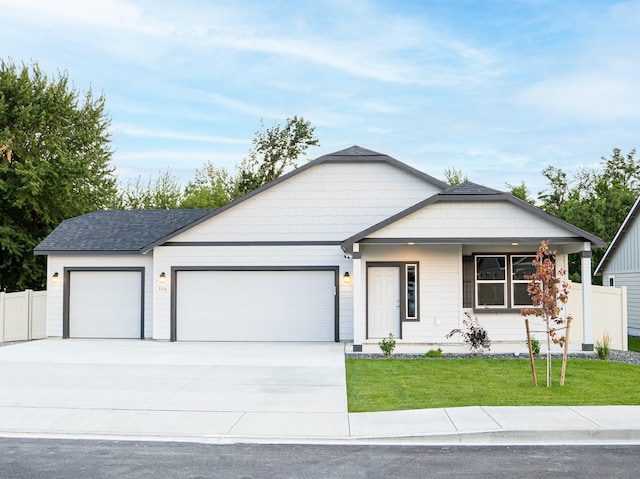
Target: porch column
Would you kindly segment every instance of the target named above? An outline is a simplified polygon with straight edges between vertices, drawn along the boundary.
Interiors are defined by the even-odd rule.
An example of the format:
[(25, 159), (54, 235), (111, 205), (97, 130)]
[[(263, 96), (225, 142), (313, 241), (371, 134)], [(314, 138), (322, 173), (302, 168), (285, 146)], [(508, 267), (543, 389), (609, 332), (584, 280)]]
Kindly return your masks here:
[(354, 352), (358, 352), (362, 351), (362, 345), (366, 337), (366, 320), (365, 313), (366, 309), (363, 302), (365, 297), (365, 293), (361, 269), (361, 254), (359, 251), (359, 244), (353, 244), (352, 266), (353, 286), (353, 329), (354, 339), (353, 348)]
[(593, 338), (592, 315), (592, 288), (591, 265), (591, 260), (592, 254), (590, 242), (585, 242), (583, 248), (580, 254), (581, 258), (582, 298), (583, 320), (583, 334), (582, 351), (593, 351)]

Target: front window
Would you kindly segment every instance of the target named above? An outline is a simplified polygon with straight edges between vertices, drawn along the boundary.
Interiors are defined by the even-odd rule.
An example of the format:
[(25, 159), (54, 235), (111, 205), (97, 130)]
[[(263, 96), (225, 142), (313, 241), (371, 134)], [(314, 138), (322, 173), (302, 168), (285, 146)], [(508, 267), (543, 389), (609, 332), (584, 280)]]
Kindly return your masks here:
[(506, 307), (506, 285), (506, 273), (505, 269), (506, 261), (506, 256), (490, 256), (480, 255), (476, 257), (476, 305), (479, 307)]
[(518, 308), (532, 305), (527, 289), (530, 280), (525, 279), (536, 271), (532, 264), (535, 257), (531, 255), (504, 255), (475, 255), (475, 307), (482, 308)]
[(530, 280), (526, 278), (536, 272), (536, 268), (532, 264), (535, 258), (534, 256), (511, 256), (512, 272), (512, 303), (513, 307), (526, 307), (532, 305), (531, 299), (527, 291)]

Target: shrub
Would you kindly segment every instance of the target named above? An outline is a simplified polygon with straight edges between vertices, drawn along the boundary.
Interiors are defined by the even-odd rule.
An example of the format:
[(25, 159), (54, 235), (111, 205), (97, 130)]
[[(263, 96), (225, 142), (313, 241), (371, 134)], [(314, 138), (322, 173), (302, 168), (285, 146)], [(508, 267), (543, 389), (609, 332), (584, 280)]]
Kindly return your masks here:
[(383, 338), (378, 344), (381, 350), (385, 355), (385, 356), (390, 357), (396, 346), (396, 342), (394, 337), (392, 333), (389, 333), (389, 338)]
[(476, 354), (485, 350), (489, 351), (491, 344), (487, 331), (480, 325), (476, 315), (472, 317), (468, 312), (465, 312), (466, 319), (462, 320), (466, 330), (459, 329), (455, 329), (446, 335), (446, 338), (451, 338), (455, 333), (460, 333), (464, 342), (467, 344), (472, 353)]
[(606, 332), (604, 332), (601, 340), (596, 340), (595, 347), (598, 358), (602, 360), (608, 360), (610, 356), (610, 341), (611, 343), (610, 335)]
[(430, 350), (426, 352), (424, 356), (427, 358), (441, 358), (443, 354), (443, 350), (440, 348), (436, 349), (430, 349)]
[(541, 348), (539, 340), (532, 336), (531, 339), (531, 346), (532, 352), (535, 356), (536, 355), (540, 354)]

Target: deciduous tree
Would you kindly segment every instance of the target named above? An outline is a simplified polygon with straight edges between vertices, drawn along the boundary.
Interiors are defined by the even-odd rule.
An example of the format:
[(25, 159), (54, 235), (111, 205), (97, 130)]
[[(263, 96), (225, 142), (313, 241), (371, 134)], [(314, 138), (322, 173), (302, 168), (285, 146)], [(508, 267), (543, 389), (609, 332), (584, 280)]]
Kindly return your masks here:
[(41, 288), (45, 282), (45, 258), (33, 256), (33, 248), (54, 228), (65, 219), (103, 208), (113, 196), (115, 189), (108, 127), (110, 121), (105, 112), (105, 100), (103, 96), (94, 96), (90, 90), (83, 95), (70, 85), (66, 73), (59, 73), (51, 80), (36, 64), (19, 66), (4, 60), (0, 62), (0, 289), (19, 290), (26, 288)]
[(522, 308), (522, 316), (534, 316), (542, 318), (546, 328), (547, 344), (547, 386), (551, 386), (551, 342), (563, 346), (568, 339), (566, 335), (559, 330), (566, 331), (565, 326), (572, 317), (563, 315), (563, 307), (568, 302), (569, 284), (566, 280), (566, 271), (562, 268), (558, 270), (556, 276), (555, 265), (555, 258), (556, 252), (548, 249), (548, 241), (543, 241), (537, 251), (533, 264), (536, 272), (524, 278), (530, 280), (527, 290), (532, 302), (533, 308)]
[(462, 170), (457, 169), (453, 166), (445, 169), (444, 171), (445, 179), (444, 181), (451, 186), (456, 186), (468, 180), (467, 175), (463, 174)]
[(232, 178), (227, 170), (223, 168), (216, 168), (210, 161), (201, 169), (197, 169), (193, 180), (188, 182), (184, 190), (184, 197), (181, 206), (183, 208), (217, 208), (223, 206), (231, 201), (235, 188), (234, 178)]
[(248, 157), (243, 160), (238, 167), (233, 194), (233, 199), (238, 198), (276, 179), (288, 170), (297, 167), (297, 162), (311, 146), (319, 146), (319, 141), (315, 136), (315, 129), (309, 122), (298, 116), (292, 118), (288, 118), (284, 126), (277, 125), (257, 131), (253, 141), (253, 146)]
[(145, 184), (140, 176), (134, 181), (128, 182), (118, 193), (113, 203), (109, 206), (113, 209), (176, 209), (181, 206), (182, 198), (182, 188), (177, 178), (168, 170), (160, 172), (155, 180), (149, 179)]

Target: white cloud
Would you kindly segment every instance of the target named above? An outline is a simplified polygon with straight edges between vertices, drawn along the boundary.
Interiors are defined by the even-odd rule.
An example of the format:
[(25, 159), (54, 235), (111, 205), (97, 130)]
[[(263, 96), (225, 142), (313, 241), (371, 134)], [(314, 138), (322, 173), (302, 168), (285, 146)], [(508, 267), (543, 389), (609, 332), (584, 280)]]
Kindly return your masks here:
[(89, 2), (82, 0), (3, 0), (3, 9), (7, 4), (36, 20), (45, 20), (52, 24), (72, 24), (86, 28), (104, 27), (117, 30), (123, 30), (135, 33), (154, 36), (168, 36), (172, 30), (170, 24), (146, 21), (146, 14), (145, 10), (131, 2), (116, 0), (104, 0)]
[(522, 95), (523, 102), (532, 107), (543, 109), (562, 119), (570, 118), (582, 121), (605, 121), (640, 117), (640, 79), (629, 75), (629, 69), (622, 75), (617, 75), (611, 72), (590, 71), (563, 75), (542, 81), (525, 90)]
[(193, 142), (215, 143), (222, 144), (247, 145), (251, 143), (248, 139), (229, 138), (210, 135), (200, 135), (188, 133), (144, 128), (132, 125), (118, 123), (112, 126), (113, 133), (132, 137), (145, 138), (151, 138), (166, 139)]

